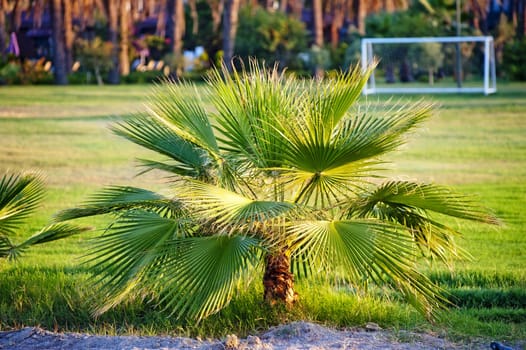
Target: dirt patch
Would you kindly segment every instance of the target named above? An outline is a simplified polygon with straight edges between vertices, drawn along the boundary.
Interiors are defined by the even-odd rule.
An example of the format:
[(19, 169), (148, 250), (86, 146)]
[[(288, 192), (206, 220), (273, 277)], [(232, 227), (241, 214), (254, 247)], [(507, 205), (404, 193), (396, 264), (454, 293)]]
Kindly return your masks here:
[(169, 350), (174, 349), (252, 349), (256, 350), (271, 349), (279, 350), (308, 349), (314, 350), (331, 349), (388, 349), (407, 350), (442, 349), (490, 349), (490, 343), (481, 343), (459, 344), (450, 342), (442, 338), (426, 334), (407, 332), (393, 332), (371, 329), (337, 330), (306, 322), (296, 322), (273, 328), (262, 334), (241, 339), (234, 335), (230, 335), (221, 340), (205, 341), (196, 339), (180, 337), (167, 337), (119, 336), (102, 336), (74, 333), (54, 333), (38, 328), (25, 328), (15, 331), (0, 332), (0, 349), (20, 350), (24, 349), (44, 349), (51, 350), (66, 349), (71, 350), (98, 349), (120, 349), (124, 350), (155, 349)]

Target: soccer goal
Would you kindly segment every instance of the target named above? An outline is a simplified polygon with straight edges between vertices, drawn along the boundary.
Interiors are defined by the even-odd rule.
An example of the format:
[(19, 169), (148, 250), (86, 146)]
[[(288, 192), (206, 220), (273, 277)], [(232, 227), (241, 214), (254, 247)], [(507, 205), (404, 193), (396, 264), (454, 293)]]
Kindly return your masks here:
[(496, 78), (494, 45), (492, 36), (477, 37), (473, 36), (461, 37), (379, 38), (364, 38), (361, 42), (361, 62), (363, 70), (375, 61), (377, 65), (363, 91), (364, 94), (391, 93), (482, 93), (486, 95), (496, 92)]

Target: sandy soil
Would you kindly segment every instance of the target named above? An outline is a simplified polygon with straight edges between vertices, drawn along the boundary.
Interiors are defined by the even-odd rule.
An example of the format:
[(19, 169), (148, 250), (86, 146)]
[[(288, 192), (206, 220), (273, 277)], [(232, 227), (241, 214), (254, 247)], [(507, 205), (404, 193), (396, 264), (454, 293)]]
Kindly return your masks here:
[(252, 349), (256, 350), (261, 349), (291, 350), (296, 349), (388, 349), (407, 350), (442, 349), (490, 349), (490, 344), (486, 342), (475, 342), (468, 344), (453, 343), (436, 336), (409, 332), (392, 332), (376, 329), (374, 325), (369, 325), (368, 329), (336, 330), (305, 322), (296, 322), (273, 328), (262, 334), (241, 339), (234, 335), (230, 335), (220, 340), (205, 340), (177, 337), (102, 336), (74, 333), (54, 333), (38, 328), (24, 328), (16, 331), (0, 332), (0, 349), (20, 350), (33, 349), (44, 349), (51, 350), (66, 349), (70, 350), (99, 349), (120, 349), (124, 350), (157, 349), (169, 350), (174, 349)]

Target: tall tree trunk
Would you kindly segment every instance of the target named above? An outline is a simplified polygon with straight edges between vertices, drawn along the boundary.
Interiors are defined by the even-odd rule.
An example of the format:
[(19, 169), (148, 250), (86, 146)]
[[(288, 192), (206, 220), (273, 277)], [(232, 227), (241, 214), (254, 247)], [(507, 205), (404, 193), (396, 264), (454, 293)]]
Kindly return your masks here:
[(331, 46), (335, 49), (338, 47), (340, 39), (339, 34), (340, 29), (343, 25), (344, 19), (344, 0), (332, 0), (332, 7), (333, 19), (331, 25)]
[(520, 40), (521, 39), (525, 36), (526, 32), (526, 5), (525, 1), (517, 1), (516, 6), (517, 25), (516, 30), (517, 36)]
[(357, 13), (357, 26), (359, 34), (363, 36), (366, 35), (365, 18), (366, 20), (367, 12), (367, 0), (356, 0), (358, 1), (357, 8), (358, 6)]
[(120, 80), (119, 57), (118, 26), (118, 10), (120, 5), (118, 0), (108, 0), (107, 3), (108, 11), (109, 37), (112, 47), (112, 67), (109, 73), (108, 79), (110, 84), (118, 84)]
[(157, 14), (156, 35), (165, 38), (166, 34), (166, 24), (167, 4), (167, 0), (160, 0), (160, 2), (159, 9)]
[(190, 9), (190, 16), (192, 20), (192, 34), (197, 36), (198, 32), (199, 25), (198, 18), (198, 14), (196, 4), (196, 0), (188, 0), (188, 4)]
[(72, 19), (72, 9), (70, 0), (63, 0), (64, 10), (64, 17), (65, 53), (66, 72), (70, 74), (73, 64), (73, 51), (74, 33)]
[[(323, 13), (322, 0), (313, 0), (313, 5), (314, 27), (314, 45), (318, 47), (320, 50), (323, 49), (324, 38), (323, 37)], [(318, 64), (315, 69), (315, 75), (317, 79), (323, 77), (324, 72), (322, 67)]]
[(129, 48), (129, 24), (130, 4), (130, 0), (121, 0), (120, 7), (120, 44), (119, 63), (120, 73), (122, 76), (126, 76), (130, 73)]
[(288, 1), (286, 0), (281, 0), (279, 6), (280, 11), (286, 14), (287, 13)]
[(63, 22), (61, 0), (52, 0), (51, 4), (52, 22), (52, 34), (54, 46), (53, 54), (54, 76), (55, 83), (59, 85), (67, 85), (67, 77), (65, 50), (64, 27)]
[(44, 11), (44, 1), (42, 0), (39, 0), (35, 1), (32, 9), (33, 13), (33, 26), (36, 28), (41, 28), (42, 24), (42, 19)]
[(303, 5), (303, 0), (289, 0), (290, 5), (292, 13), (292, 15), (295, 19), (300, 20), (302, 19)]
[(0, 0), (0, 59), (1, 61), (5, 60), (6, 56), (7, 39), (6, 24), (7, 0)]
[(294, 282), (293, 275), (290, 271), (290, 256), (285, 252), (280, 252), (278, 253), (268, 254), (266, 258), (266, 265), (263, 279), (264, 291), (264, 300), (269, 304), (273, 305), (279, 302), (283, 302), (286, 306), (291, 306), (297, 298), (297, 295), (294, 291)]
[(394, 12), (396, 8), (394, 2), (394, 0), (385, 0), (384, 9), (385, 12), (390, 13)]
[(232, 72), (232, 60), (234, 51), (235, 43), (235, 39), (237, 30), (238, 22), (238, 16), (240, 0), (225, 0), (225, 5), (223, 13), (223, 51), (224, 53), (223, 60), (228, 70)]
[(185, 29), (184, 4), (184, 0), (174, 0), (174, 9), (173, 13), (174, 13), (173, 39), (173, 43), (172, 52), (178, 57), (182, 55), (183, 41), (182, 41)]
[(224, 0), (207, 0), (211, 10), (212, 21), (213, 31), (215, 32), (219, 30), (219, 27), (221, 23), (221, 17), (223, 13), (224, 7)]

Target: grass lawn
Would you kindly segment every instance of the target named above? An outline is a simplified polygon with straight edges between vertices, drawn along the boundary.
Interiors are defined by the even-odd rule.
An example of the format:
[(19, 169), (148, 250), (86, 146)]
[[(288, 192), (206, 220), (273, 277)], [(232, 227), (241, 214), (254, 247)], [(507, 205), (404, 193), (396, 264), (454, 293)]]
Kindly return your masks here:
[[(438, 103), (438, 114), (412, 136), (409, 143), (388, 159), (393, 161), (386, 174), (402, 178), (412, 178), (444, 184), (474, 195), (486, 206), (492, 208), (503, 222), (503, 227), (491, 227), (458, 221), (462, 232), (461, 245), (473, 255), (472, 261), (457, 261), (452, 274), (441, 265), (423, 264), (422, 268), (438, 283), (449, 290), (459, 308), (452, 308), (443, 321), (431, 326), (409, 307), (396, 301), (396, 297), (359, 296), (329, 287), (298, 281), (298, 291), (302, 299), (297, 308), (291, 312), (267, 309), (260, 301), (261, 285), (242, 294), (225, 310), (198, 324), (174, 320), (145, 301), (135, 300), (95, 319), (89, 312), (95, 296), (87, 283), (88, 275), (79, 263), (87, 239), (100, 231), (33, 249), (16, 263), (0, 261), (0, 329), (30, 325), (40, 325), (51, 329), (76, 330), (104, 333), (174, 334), (216, 336), (232, 333), (245, 334), (294, 319), (305, 319), (340, 326), (356, 326), (371, 321), (390, 328), (431, 331), (455, 338), (477, 337), (516, 340), (526, 339), (526, 164), (526, 84), (501, 84), (496, 95), (436, 95), (423, 97)], [(108, 184), (127, 184), (162, 190), (164, 179), (158, 174), (147, 174), (137, 178), (134, 158), (149, 156), (149, 152), (113, 135), (106, 127), (114, 121), (126, 118), (128, 113), (143, 110), (150, 86), (95, 86), (47, 87), (0, 87), (0, 173), (33, 170), (40, 171), (46, 178), (48, 193), (43, 207), (27, 224), (16, 241), (20, 241), (47, 223), (56, 211), (78, 204), (95, 191)], [(363, 96), (360, 102), (373, 104), (389, 100), (386, 96)], [(96, 218), (84, 222), (99, 229), (103, 227), (104, 219)], [(421, 96), (399, 96), (403, 100), (417, 100)], [(189, 97), (196, 92), (188, 90)]]

